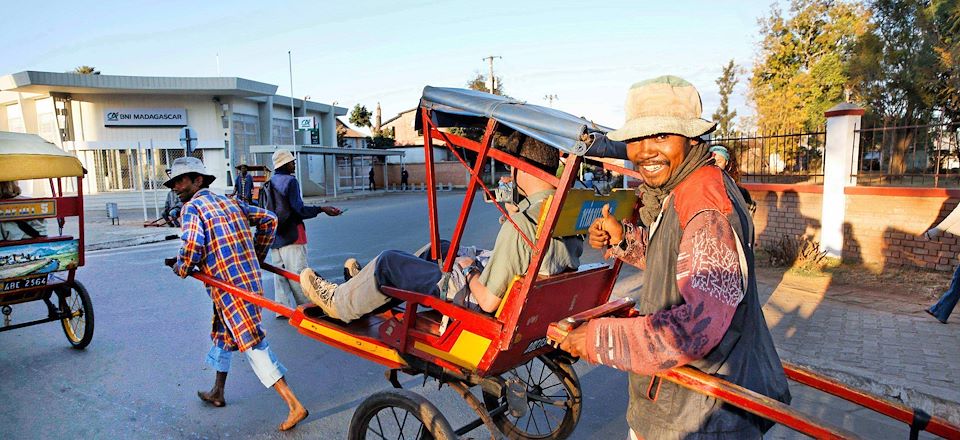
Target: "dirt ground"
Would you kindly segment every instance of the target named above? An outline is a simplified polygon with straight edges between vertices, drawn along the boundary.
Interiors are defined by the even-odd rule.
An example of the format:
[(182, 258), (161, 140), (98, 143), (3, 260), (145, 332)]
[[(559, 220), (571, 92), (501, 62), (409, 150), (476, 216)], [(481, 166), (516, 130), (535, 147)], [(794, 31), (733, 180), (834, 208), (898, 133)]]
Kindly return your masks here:
[(952, 272), (929, 271), (906, 267), (896, 267), (883, 269), (860, 264), (845, 264), (818, 272), (802, 271), (795, 269), (759, 264), (757, 269), (760, 281), (774, 286), (784, 284), (815, 294), (825, 294), (826, 299), (861, 305), (865, 307), (900, 313), (914, 313), (934, 303), (950, 284)]

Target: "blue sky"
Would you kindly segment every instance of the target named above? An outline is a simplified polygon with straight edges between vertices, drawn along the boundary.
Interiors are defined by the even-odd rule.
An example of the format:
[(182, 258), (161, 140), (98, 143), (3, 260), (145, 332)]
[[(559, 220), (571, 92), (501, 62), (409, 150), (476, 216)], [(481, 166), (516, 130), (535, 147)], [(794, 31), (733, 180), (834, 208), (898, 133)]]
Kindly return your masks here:
[[(584, 2), (544, 1), (441, 2), (437, 1), (352, 1), (332, 2), (237, 1), (225, 2), (7, 2), (0, 9), (5, 21), (0, 31), (5, 43), (0, 50), (0, 75), (27, 70), (66, 71), (83, 64), (94, 66), (105, 74), (157, 76), (217, 76), (217, 53), (222, 76), (237, 76), (278, 85), (278, 94), (290, 94), (287, 50), (293, 50), (293, 95), (347, 107), (359, 103), (371, 110), (380, 102), (385, 119), (416, 105), (424, 85), (461, 87), (478, 72), (488, 72), (484, 56), (497, 55), (494, 65), (508, 95), (533, 103), (547, 105), (544, 95), (557, 95), (554, 107), (613, 127), (622, 123), (624, 94), (632, 82), (663, 74), (676, 74), (693, 82), (701, 92), (707, 118), (719, 102), (715, 82), (724, 64), (731, 59), (749, 69), (757, 52), (758, 18), (769, 13), (772, 0), (728, 2), (680, 0), (649, 2), (642, 1)], [(733, 102), (741, 114), (750, 113), (745, 101), (744, 75)]]

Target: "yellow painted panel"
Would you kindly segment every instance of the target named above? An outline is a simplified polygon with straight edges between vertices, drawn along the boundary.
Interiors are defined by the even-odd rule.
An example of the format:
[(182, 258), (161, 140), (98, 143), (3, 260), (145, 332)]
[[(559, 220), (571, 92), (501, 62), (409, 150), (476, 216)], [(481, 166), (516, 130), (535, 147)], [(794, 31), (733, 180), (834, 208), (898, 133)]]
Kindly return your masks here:
[(395, 350), (371, 343), (355, 337), (347, 333), (328, 327), (320, 325), (306, 319), (302, 319), (300, 326), (312, 332), (337, 341), (384, 359), (405, 365), (406, 363)]
[(590, 189), (570, 189), (561, 210), (557, 225), (554, 229), (553, 236), (558, 237), (586, 234), (590, 225), (594, 219), (599, 218), (603, 205), (610, 203), (612, 210), (612, 214), (619, 220), (631, 217), (637, 198), (634, 190), (616, 190), (607, 196), (597, 195), (595, 191)]
[(414, 348), (461, 366), (473, 368), (476, 368), (491, 342), (491, 340), (467, 331), (463, 331), (455, 342), (449, 353), (417, 341), (414, 342)]

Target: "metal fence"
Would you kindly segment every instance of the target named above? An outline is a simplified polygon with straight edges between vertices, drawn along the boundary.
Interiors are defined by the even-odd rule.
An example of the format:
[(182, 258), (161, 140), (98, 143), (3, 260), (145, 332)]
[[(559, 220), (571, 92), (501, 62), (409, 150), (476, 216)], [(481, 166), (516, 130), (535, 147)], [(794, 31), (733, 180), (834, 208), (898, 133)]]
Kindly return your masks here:
[[(167, 180), (165, 170), (169, 168), (174, 160), (185, 155), (184, 149), (114, 149), (82, 150), (77, 152), (80, 159), (95, 177), (98, 192), (121, 191), (130, 191), (142, 189), (154, 189), (161, 188), (163, 182)], [(203, 160), (203, 150), (195, 150), (192, 155)]]
[(799, 183), (822, 184), (825, 140), (825, 130), (811, 132), (781, 133), (769, 135), (747, 135), (712, 139), (709, 143), (723, 145), (731, 152), (731, 163), (728, 168), (732, 175), (744, 182), (775, 183)]
[(960, 156), (958, 156), (958, 132), (960, 132), (960, 123), (948, 123), (920, 124), (895, 126), (878, 126), (857, 129), (855, 139), (858, 144), (854, 150), (859, 155), (857, 165), (850, 174), (856, 176), (857, 185), (874, 186), (960, 187)]

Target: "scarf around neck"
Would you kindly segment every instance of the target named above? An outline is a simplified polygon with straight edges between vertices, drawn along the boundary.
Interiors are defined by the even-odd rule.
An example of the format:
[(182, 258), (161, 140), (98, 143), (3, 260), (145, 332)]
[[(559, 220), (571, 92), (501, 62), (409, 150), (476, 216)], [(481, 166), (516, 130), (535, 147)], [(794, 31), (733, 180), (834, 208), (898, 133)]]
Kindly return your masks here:
[(654, 188), (642, 183), (638, 188), (641, 198), (641, 205), (639, 209), (640, 220), (645, 227), (650, 227), (656, 220), (662, 208), (662, 203), (669, 193), (691, 174), (712, 160), (705, 142), (701, 142), (697, 145), (691, 147), (689, 152), (674, 174), (660, 187)]

